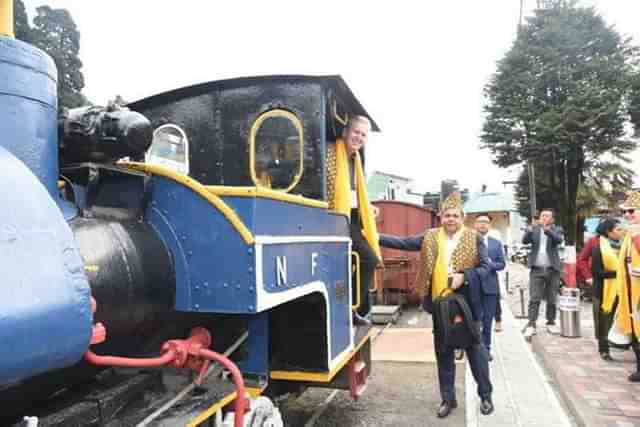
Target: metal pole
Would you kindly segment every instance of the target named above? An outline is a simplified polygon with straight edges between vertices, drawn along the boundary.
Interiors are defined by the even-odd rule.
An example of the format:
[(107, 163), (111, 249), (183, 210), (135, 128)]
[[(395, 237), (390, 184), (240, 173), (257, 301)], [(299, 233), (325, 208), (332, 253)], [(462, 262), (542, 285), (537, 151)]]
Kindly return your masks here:
[(518, 34), (519, 36), (520, 31), (522, 27), (523, 9), (524, 5), (524, 0), (520, 0), (520, 9), (518, 27)]
[(530, 203), (530, 209), (531, 221), (535, 217), (537, 212), (536, 199), (535, 175), (534, 163), (530, 160), (527, 165), (529, 181)]
[(523, 288), (519, 288), (520, 294), (521, 316), (521, 318), (523, 318), (525, 317), (525, 313), (524, 294), (524, 290)]

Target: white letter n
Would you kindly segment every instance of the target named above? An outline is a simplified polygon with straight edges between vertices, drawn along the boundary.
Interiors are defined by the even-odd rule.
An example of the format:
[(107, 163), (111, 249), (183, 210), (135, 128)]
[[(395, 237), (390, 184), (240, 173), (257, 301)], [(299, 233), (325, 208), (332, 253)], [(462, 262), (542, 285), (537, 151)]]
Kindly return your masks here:
[(287, 283), (287, 273), (286, 258), (285, 256), (279, 257), (281, 256), (276, 256), (277, 268), (277, 286), (281, 286)]

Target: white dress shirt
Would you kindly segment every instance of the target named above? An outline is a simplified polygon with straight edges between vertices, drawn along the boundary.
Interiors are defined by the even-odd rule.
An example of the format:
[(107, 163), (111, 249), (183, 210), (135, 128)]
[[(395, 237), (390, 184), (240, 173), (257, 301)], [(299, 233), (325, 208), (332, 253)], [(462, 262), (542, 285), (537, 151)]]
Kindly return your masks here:
[(539, 248), (537, 256), (534, 265), (540, 267), (549, 267), (550, 263), (549, 258), (547, 252), (547, 240), (548, 238), (544, 231), (544, 229), (540, 226), (540, 231)]

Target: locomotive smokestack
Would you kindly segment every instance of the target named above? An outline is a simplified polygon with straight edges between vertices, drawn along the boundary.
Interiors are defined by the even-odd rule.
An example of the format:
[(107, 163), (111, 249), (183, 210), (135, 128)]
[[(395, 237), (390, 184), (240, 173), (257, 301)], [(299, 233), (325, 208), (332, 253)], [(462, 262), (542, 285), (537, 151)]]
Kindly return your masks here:
[(57, 121), (58, 102), (57, 97), (57, 71), (53, 60), (45, 53), (33, 46), (13, 38), (13, 0), (0, 0), (0, 34), (8, 35), (0, 38), (0, 118), (0, 136), (0, 145), (24, 163), (46, 188), (53, 200), (59, 199), (57, 185), (59, 172), (58, 165)]

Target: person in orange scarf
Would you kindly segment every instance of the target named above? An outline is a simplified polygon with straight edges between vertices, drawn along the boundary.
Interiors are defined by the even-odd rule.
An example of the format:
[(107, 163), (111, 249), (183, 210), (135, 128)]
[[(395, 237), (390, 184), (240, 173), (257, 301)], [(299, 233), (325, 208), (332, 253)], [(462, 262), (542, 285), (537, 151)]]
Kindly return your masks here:
[(350, 234), (352, 241), (352, 250), (358, 253), (360, 260), (360, 290), (361, 302), (354, 316), (354, 321), (358, 324), (372, 324), (368, 319), (370, 309), (369, 296), (369, 290), (376, 266), (382, 259), (378, 242), (378, 235), (375, 222), (376, 210), (369, 202), (361, 159), (359, 153), (367, 142), (371, 127), (369, 119), (363, 116), (352, 116), (343, 130), (343, 137), (338, 139), (335, 144), (327, 144), (327, 198), (330, 209), (346, 216), (350, 223)]
[[(469, 301), (473, 298), (473, 287), (481, 286), (479, 277), (487, 276), (490, 262), (483, 239), (473, 230), (463, 226), (464, 213), (460, 193), (454, 192), (442, 203), (440, 215), (442, 223), (441, 227), (427, 230), (422, 236), (412, 236), (404, 238), (382, 234), (379, 243), (384, 247), (408, 251), (421, 251), (420, 270), (416, 282), (418, 291), (423, 300), (423, 305), (427, 311), (432, 310), (434, 301), (449, 292), (454, 291)], [(434, 344), (442, 402), (437, 413), (438, 418), (447, 417), (457, 406), (455, 386), (455, 369), (454, 350), (443, 345), (437, 337), (438, 324), (434, 324)], [(490, 380), (488, 351), (481, 342), (465, 349), (473, 376), (478, 386), (477, 391), (480, 398), (480, 411), (484, 416), (492, 413), (494, 409), (492, 398), (492, 385)]]
[(618, 259), (618, 267), (616, 277), (616, 282), (617, 293), (608, 295), (603, 295), (602, 308), (605, 313), (614, 313), (614, 305), (617, 299), (617, 309), (614, 322), (609, 333), (609, 340), (616, 344), (622, 345), (630, 343), (636, 358), (636, 370), (627, 378), (632, 382), (640, 382), (640, 287), (640, 192), (629, 192), (625, 201), (621, 207), (628, 224)]

